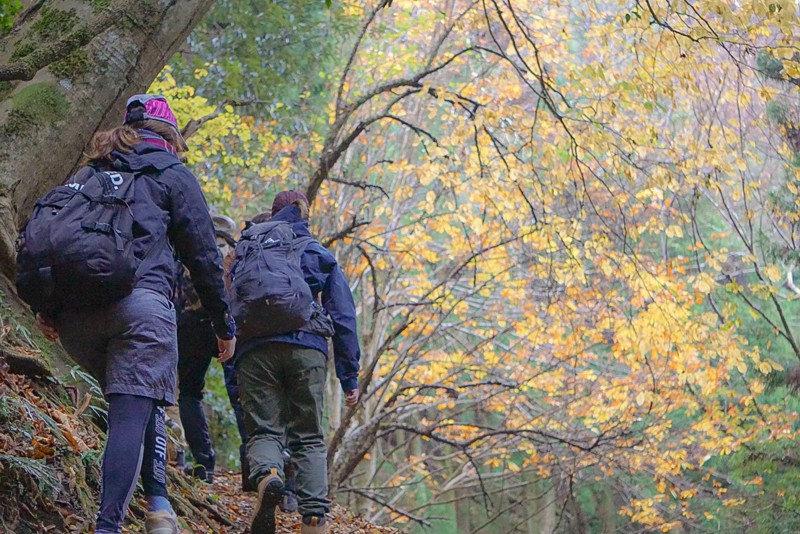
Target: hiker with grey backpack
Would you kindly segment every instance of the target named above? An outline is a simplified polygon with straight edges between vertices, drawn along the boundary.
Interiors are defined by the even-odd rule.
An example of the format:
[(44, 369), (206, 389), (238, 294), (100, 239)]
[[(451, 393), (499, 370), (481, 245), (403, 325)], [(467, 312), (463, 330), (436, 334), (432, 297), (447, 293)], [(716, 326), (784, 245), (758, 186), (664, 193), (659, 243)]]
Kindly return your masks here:
[(150, 534), (178, 534), (177, 519), (168, 499), (166, 480), (166, 436), (163, 406), (175, 403), (177, 355), (176, 316), (171, 299), (176, 277), (173, 251), (177, 251), (192, 275), (193, 283), (212, 321), (220, 362), (229, 359), (235, 350), (235, 324), (231, 318), (211, 219), (198, 181), (176, 155), (187, 148), (167, 101), (161, 95), (136, 95), (127, 102), (124, 126), (95, 135), (86, 154), (87, 164), (66, 185), (57, 187), (38, 201), (30, 220), (19, 236), (17, 263), (17, 290), (36, 313), (43, 331), (50, 339), (60, 338), (69, 355), (98, 380), (108, 401), (108, 438), (103, 456), (101, 501), (96, 522), (96, 534), (121, 533), (127, 508), (135, 489), (140, 470), (147, 507), (145, 531)]
[(323, 399), (327, 370), (328, 338), (332, 338), (335, 369), (349, 407), (358, 402), (358, 378), (360, 354), (357, 332), (355, 304), (349, 286), (333, 255), (310, 235), (308, 224), (308, 200), (298, 191), (283, 191), (275, 197), (269, 219), (259, 217), (243, 233), (236, 247), (235, 258), (230, 272), (232, 312), (238, 321), (240, 343), (235, 362), (247, 436), (247, 450), (252, 482), (258, 487), (258, 498), (251, 524), (251, 534), (270, 534), (276, 532), (275, 512), (284, 495), (286, 479), (283, 450), (286, 443), (296, 472), (296, 495), (304, 534), (321, 534), (327, 532), (326, 515), (330, 509), (327, 479), (327, 453), (322, 426)]

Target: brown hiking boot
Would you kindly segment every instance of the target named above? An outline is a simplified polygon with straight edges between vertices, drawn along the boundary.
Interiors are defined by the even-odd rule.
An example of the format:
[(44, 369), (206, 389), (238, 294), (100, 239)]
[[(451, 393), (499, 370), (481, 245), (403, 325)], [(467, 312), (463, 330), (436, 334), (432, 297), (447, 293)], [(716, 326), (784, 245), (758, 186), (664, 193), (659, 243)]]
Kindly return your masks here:
[(177, 518), (173, 511), (161, 510), (163, 511), (151, 512), (146, 512), (145, 529), (146, 534), (180, 534), (180, 531), (178, 527)]
[(278, 473), (274, 467), (258, 484), (258, 499), (251, 524), (251, 534), (275, 534), (276, 530), (275, 517), (277, 507), (283, 498), (284, 484)]
[(302, 520), (301, 534), (325, 534), (327, 531), (327, 525), (325, 517), (310, 515), (312, 516), (304, 516)]

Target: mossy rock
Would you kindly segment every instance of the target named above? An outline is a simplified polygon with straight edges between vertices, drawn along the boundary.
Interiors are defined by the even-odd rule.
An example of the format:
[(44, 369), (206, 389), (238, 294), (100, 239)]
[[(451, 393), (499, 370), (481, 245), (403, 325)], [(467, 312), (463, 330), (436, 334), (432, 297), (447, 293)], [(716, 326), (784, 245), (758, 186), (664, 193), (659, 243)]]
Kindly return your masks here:
[(67, 11), (54, 8), (43, 7), (40, 16), (32, 26), (33, 30), (40, 36), (45, 39), (54, 39), (59, 37), (73, 29), (78, 21), (78, 16), (74, 9)]
[(24, 134), (29, 127), (34, 121), (32, 114), (16, 109), (12, 109), (9, 113), (4, 124), (2, 126), (0, 133), (11, 136)]
[(11, 82), (7, 81), (1, 81), (0, 84), (0, 100), (4, 99), (13, 89), (13, 85)]
[(74, 51), (63, 59), (55, 62), (50, 66), (50, 70), (54, 75), (60, 79), (66, 79), (73, 80), (91, 70), (91, 62), (88, 53), (82, 48)]
[(69, 102), (58, 87), (48, 82), (43, 82), (27, 86), (18, 93), (12, 97), (12, 108), (2, 129), (4, 134), (17, 135), (28, 132), (32, 127), (52, 124), (66, 118), (68, 114)]
[(14, 50), (10, 58), (12, 61), (16, 60), (21, 59), (29, 55), (36, 50), (36, 46), (30, 42), (22, 42), (17, 45)]
[(111, 5), (111, 0), (87, 0), (87, 2), (92, 8), (95, 13), (99, 12)]
[[(13, 345), (37, 351), (38, 358), (52, 373), (55, 361), (61, 357), (55, 353), (62, 351), (58, 344), (48, 340), (37, 326), (34, 316), (26, 305), (17, 298), (11, 297), (0, 287), (0, 318), (3, 324), (9, 327), (6, 337), (7, 341)], [(0, 346), (0, 355), (7, 355), (8, 351)]]
[(160, 11), (159, 2), (152, 0), (141, 0), (135, 4), (135, 8), (126, 8), (126, 16), (117, 21), (117, 27), (126, 30), (131, 30), (140, 27), (146, 27), (152, 24), (157, 18)]

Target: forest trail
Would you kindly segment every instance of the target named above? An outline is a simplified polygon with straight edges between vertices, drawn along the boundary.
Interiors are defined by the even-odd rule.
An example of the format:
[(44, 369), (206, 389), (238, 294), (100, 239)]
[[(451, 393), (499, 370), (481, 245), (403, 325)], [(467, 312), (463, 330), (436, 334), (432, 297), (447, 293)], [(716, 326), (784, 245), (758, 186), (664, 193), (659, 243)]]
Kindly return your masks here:
[[(205, 502), (214, 502), (216, 510), (223, 512), (232, 525), (220, 527), (220, 533), (241, 533), (246, 531), (256, 498), (256, 492), (245, 493), (240, 490), (240, 473), (228, 472), (219, 472), (215, 477), (214, 485), (196, 485), (197, 494), (202, 494)], [(364, 518), (356, 516), (340, 505), (334, 504), (329, 517), (329, 534), (384, 534), (399, 533), (396, 529), (375, 526), (367, 522)], [(300, 515), (293, 513), (279, 513), (277, 519), (279, 534), (299, 532), (301, 527)], [(183, 517), (190, 528), (183, 530), (183, 534), (198, 532), (205, 532), (205, 524), (193, 524), (191, 519)], [(131, 533), (139, 531), (126, 530)]]
[[(99, 403), (89, 395), (73, 397), (70, 390), (52, 376), (24, 376), (44, 371), (33, 352), (16, 345), (12, 348), (0, 339), (0, 504), (0, 534), (17, 534), (69, 532), (82, 534), (92, 532), (92, 516), (99, 500), (99, 462), (103, 444), (102, 434), (91, 414)], [(195, 482), (171, 466), (169, 470), (171, 501), (181, 520), (183, 534), (205, 533), (237, 534), (246, 533), (257, 494), (241, 492), (239, 473), (219, 471), (213, 485)], [(329, 517), (329, 533), (335, 534), (398, 533), (395, 529), (375, 526), (335, 503)], [(124, 532), (130, 534), (143, 532), (145, 501), (138, 491), (130, 505)], [(283, 534), (301, 531), (299, 514), (278, 513), (278, 532)]]

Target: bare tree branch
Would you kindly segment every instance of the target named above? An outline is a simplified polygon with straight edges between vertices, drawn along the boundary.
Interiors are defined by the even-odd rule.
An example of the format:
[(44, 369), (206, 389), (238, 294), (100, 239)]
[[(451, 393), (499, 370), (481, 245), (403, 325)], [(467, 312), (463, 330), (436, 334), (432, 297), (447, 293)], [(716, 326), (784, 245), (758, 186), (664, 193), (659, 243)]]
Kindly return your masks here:
[(354, 216), (350, 224), (344, 228), (331, 235), (327, 236), (321, 240), (322, 245), (327, 248), (337, 241), (341, 240), (351, 234), (356, 229), (362, 226), (369, 225), (371, 221), (362, 220), (360, 221)]
[(379, 497), (374, 493), (357, 488), (352, 488), (345, 490), (359, 495), (375, 502), (397, 514), (407, 518), (423, 526), (432, 527), (431, 523), (425, 519), (405, 511), (392, 505), (387, 501)]
[(331, 177), (330, 181), (359, 188), (363, 190), (370, 189), (377, 189), (385, 198), (389, 199), (390, 197), (386, 190), (382, 187), (378, 185), (365, 182), (361, 182), (349, 181), (341, 178)]

